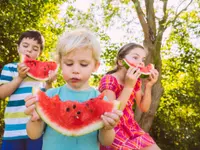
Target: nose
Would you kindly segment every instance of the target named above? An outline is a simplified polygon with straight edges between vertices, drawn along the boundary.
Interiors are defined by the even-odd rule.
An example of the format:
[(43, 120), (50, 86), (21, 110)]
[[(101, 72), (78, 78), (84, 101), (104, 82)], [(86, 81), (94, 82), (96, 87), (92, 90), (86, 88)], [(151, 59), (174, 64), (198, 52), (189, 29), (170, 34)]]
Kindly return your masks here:
[(79, 74), (79, 69), (80, 69), (78, 65), (76, 64), (74, 64), (72, 69), (72, 73), (75, 74)]
[(139, 63), (139, 67), (144, 67), (144, 63), (142, 59)]

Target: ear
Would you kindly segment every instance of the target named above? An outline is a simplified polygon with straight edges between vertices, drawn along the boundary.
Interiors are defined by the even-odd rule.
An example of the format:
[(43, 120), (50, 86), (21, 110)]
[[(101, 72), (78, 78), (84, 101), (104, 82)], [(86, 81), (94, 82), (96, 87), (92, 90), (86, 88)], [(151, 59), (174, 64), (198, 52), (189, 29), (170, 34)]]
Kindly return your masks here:
[(118, 66), (122, 67), (123, 65), (122, 61), (124, 60), (118, 60), (118, 63), (117, 61)]
[(93, 71), (94, 72), (96, 72), (98, 69), (100, 65), (100, 62), (96, 62), (95, 67)]
[(19, 45), (17, 45), (17, 50), (19, 54)]

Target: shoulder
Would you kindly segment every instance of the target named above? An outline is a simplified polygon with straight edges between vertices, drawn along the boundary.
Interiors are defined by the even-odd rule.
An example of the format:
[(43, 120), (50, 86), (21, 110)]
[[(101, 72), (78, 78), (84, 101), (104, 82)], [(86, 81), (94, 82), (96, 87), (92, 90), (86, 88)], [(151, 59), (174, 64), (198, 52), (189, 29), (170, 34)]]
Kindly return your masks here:
[(112, 82), (117, 83), (117, 79), (112, 75), (111, 74), (107, 74), (105, 75), (101, 78), (101, 82)]
[(102, 92), (105, 90), (109, 90), (116, 91), (119, 89), (120, 85), (118, 83), (117, 79), (113, 76), (109, 74), (105, 75), (101, 80), (99, 86), (99, 91)]
[(16, 71), (17, 73), (17, 63), (7, 63), (9, 64), (4, 65), (3, 70), (12, 71)]
[(52, 97), (58, 94), (59, 93), (63, 86), (60, 87), (47, 89), (49, 90), (46, 91), (46, 94), (50, 97)]

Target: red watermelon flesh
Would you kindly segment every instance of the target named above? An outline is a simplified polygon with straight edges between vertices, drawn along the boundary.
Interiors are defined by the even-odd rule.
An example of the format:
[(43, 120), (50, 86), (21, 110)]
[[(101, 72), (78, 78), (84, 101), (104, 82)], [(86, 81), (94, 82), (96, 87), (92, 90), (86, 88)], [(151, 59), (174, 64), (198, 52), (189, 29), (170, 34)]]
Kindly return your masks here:
[(24, 55), (22, 56), (21, 57), (21, 62), (23, 62), (26, 66), (30, 68), (30, 69), (27, 74), (29, 76), (34, 79), (41, 81), (47, 81), (49, 78), (49, 71), (53, 71), (57, 72), (58, 68), (58, 66), (56, 62), (52, 61), (47, 61), (43, 62), (41, 61), (35, 60)]
[[(140, 78), (146, 78), (151, 74), (150, 71), (152, 69), (154, 69), (154, 65), (152, 64), (148, 64), (147, 66), (143, 67), (139, 67), (140, 71), (141, 71), (141, 75)], [(130, 63), (127, 59), (123, 59), (123, 65), (128, 69), (130, 66), (135, 67), (136, 67), (136, 65), (132, 63)]]
[(72, 101), (68, 100), (64, 101), (64, 102), (60, 100), (59, 96), (57, 95), (51, 98), (47, 96), (44, 92), (40, 91), (37, 94), (39, 100), (37, 104), (36, 105), (36, 110), (42, 119), (50, 126), (62, 134), (69, 136), (78, 136), (86, 134), (99, 129), (103, 127), (103, 122), (100, 116), (106, 112), (110, 112), (114, 109), (118, 109), (119, 107), (120, 102), (115, 100), (116, 101), (107, 101), (103, 100), (104, 96), (104, 94), (102, 94), (95, 98), (90, 99), (84, 102)]

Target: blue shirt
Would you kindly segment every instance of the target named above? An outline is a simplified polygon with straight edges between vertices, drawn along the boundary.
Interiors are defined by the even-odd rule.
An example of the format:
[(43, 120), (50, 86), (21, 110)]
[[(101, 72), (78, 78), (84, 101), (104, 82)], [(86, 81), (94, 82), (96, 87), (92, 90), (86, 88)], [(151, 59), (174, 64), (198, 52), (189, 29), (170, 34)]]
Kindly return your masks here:
[[(98, 133), (98, 131), (95, 131), (91, 133), (82, 136), (74, 137), (70, 136), (66, 136), (58, 132), (47, 125), (43, 138), (43, 146), (42, 150), (99, 150)], [(91, 98), (97, 97), (99, 94), (99, 93), (96, 89), (92, 88), (87, 89), (89, 90), (81, 91), (76, 91), (69, 88), (65, 85), (62, 86), (58, 88), (51, 89), (46, 92), (49, 97), (52, 97), (58, 94), (60, 98), (62, 101), (69, 100), (75, 100), (81, 102), (83, 102)]]

